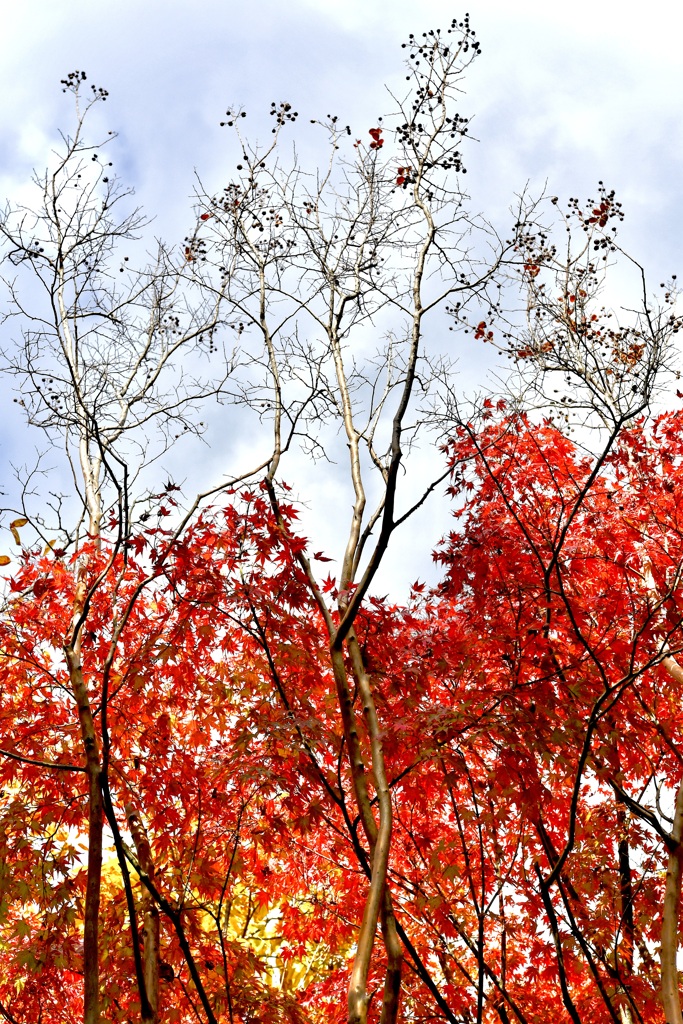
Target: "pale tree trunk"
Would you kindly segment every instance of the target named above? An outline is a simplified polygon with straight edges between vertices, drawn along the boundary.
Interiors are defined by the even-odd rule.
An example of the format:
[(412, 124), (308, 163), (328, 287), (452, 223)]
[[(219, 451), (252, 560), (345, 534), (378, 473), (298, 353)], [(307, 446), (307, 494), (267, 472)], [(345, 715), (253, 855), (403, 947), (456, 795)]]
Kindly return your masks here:
[(74, 600), (71, 635), (64, 649), (72, 690), (77, 705), (84, 751), (89, 790), (88, 835), (88, 856), (83, 945), (84, 997), (84, 1024), (99, 1024), (99, 944), (98, 935), (101, 880), (104, 807), (100, 781), (101, 766), (99, 745), (81, 662), (81, 642), (82, 626), (81, 619), (84, 609), (86, 590), (85, 568), (81, 566)]
[[(144, 977), (147, 1001), (149, 1005), (147, 1011), (143, 1008), (141, 1019), (142, 1024), (157, 1024), (159, 1009), (159, 971), (160, 929), (159, 912), (152, 895), (143, 884), (143, 926), (142, 930), (143, 942)], [(150, 844), (139, 814), (131, 804), (126, 804), (125, 811), (136, 850), (141, 873), (154, 881), (154, 864)]]
[[(88, 860), (84, 926), (84, 1024), (99, 1024), (99, 915), (101, 882), (104, 806), (101, 785), (101, 761), (99, 745), (82, 665), (81, 648), (85, 621), (88, 585), (87, 576), (87, 557), (79, 559), (70, 630), (64, 648), (72, 690), (77, 705), (89, 787), (88, 840)], [(101, 483), (101, 456), (93, 456), (91, 448), (91, 429), (82, 392), (82, 372), (77, 335), (72, 327), (72, 316), (67, 295), (68, 279), (63, 248), (65, 244), (64, 227), (60, 218), (58, 176), (56, 171), (52, 176), (50, 190), (51, 219), (57, 231), (59, 253), (55, 280), (56, 320), (57, 333), (68, 368), (78, 411), (78, 455), (84, 490), (83, 494), (89, 534), (99, 550), (102, 510)]]
[[(365, 1024), (371, 996), (367, 993), (367, 981), (378, 923), (381, 922), (382, 936), (388, 960), (380, 1024), (395, 1024), (398, 1014), (403, 953), (386, 879), (392, 832), (392, 814), (391, 797), (385, 771), (381, 735), (371, 688), (365, 669), (361, 652), (352, 627), (346, 634), (347, 646), (351, 659), (353, 675), (361, 698), (366, 726), (371, 745), (372, 775), (378, 800), (380, 819), (379, 828), (373, 814), (372, 803), (368, 790), (368, 775), (360, 739), (344, 654), (344, 638), (336, 634), (331, 616), (317, 585), (308, 560), (302, 552), (297, 557), (308, 578), (318, 606), (326, 622), (330, 635), (330, 661), (335, 681), (354, 794), (360, 818), (370, 849), (371, 879), (358, 939), (348, 992), (348, 1024)], [(284, 528), (272, 482), (272, 469), (267, 482), (271, 502), (280, 523)], [(350, 573), (341, 577), (348, 587)], [(345, 570), (351, 560), (347, 551)], [(340, 616), (344, 616), (344, 606), (340, 604)], [(356, 528), (361, 519), (354, 515)]]
[(376, 855), (378, 829), (373, 815), (370, 797), (368, 792), (366, 772), (353, 707), (353, 699), (349, 688), (342, 650), (331, 648), (331, 660), (335, 678), (355, 797), (364, 831), (370, 845), (372, 874), (370, 888), (366, 901), (353, 964), (348, 993), (348, 1024), (366, 1024), (368, 1002), (367, 979), (384, 889), (384, 878), (380, 878), (377, 871), (378, 863)]
[(354, 673), (360, 692), (359, 675), (366, 682), (361, 696), (367, 724), (374, 721), (373, 772), (380, 810), (380, 826), (376, 823), (368, 790), (367, 774), (361, 748), (343, 654), (333, 647), (331, 655), (356, 801), (371, 855), (371, 879), (357, 944), (348, 992), (348, 1024), (366, 1024), (369, 998), (367, 981), (378, 922), (380, 922), (388, 961), (384, 990), (381, 1024), (395, 1024), (398, 1011), (403, 950), (397, 931), (390, 894), (386, 884), (386, 878), (390, 846), (392, 819), (390, 794), (384, 771), (383, 757), (378, 756), (379, 732), (372, 696), (358, 646), (349, 645)]
[[(678, 923), (680, 903), (682, 858), (681, 840), (683, 833), (683, 779), (677, 790), (673, 824), (671, 832), (666, 877), (661, 938), (660, 960), (661, 964), (661, 998), (667, 1024), (683, 1024), (677, 966), (678, 938)], [(683, 670), (674, 657), (668, 655), (662, 663), (672, 677), (679, 682), (683, 682)]]
[[(390, 790), (386, 773), (380, 727), (370, 681), (367, 675), (355, 631), (351, 630), (348, 640), (348, 647), (354, 676), (362, 703), (367, 732), (370, 739), (373, 777), (380, 811), (379, 827), (372, 852), (372, 868), (371, 889), (367, 903), (374, 909), (377, 901), (374, 889), (379, 897), (379, 911), (385, 948), (388, 960), (384, 989), (381, 1019), (381, 1024), (394, 1024), (398, 1015), (403, 951), (397, 932), (390, 895), (386, 882), (392, 835), (393, 815)], [(370, 948), (367, 962), (364, 966), (363, 986), (365, 990), (369, 965)], [(357, 1018), (363, 1024), (367, 1015), (367, 1000), (365, 1000), (365, 1015)], [(354, 962), (352, 981), (357, 970)], [(377, 926), (376, 914), (374, 920), (374, 930)]]
[(381, 1020), (380, 1024), (396, 1024), (400, 1002), (401, 978), (403, 959), (403, 948), (398, 933), (389, 890), (385, 882), (384, 898), (381, 916), (381, 924), (383, 939), (388, 961), (384, 987)]
[(683, 833), (683, 779), (677, 791), (666, 876), (661, 937), (661, 999), (665, 1014), (666, 1024), (683, 1024), (677, 965), (678, 939), (678, 927), (681, 887), (681, 873), (683, 861), (683, 851), (681, 840)]
[[(308, 560), (301, 552), (298, 558), (308, 578), (330, 634), (330, 659), (336, 686), (356, 803), (370, 850), (371, 878), (358, 938), (348, 993), (348, 1024), (366, 1024), (371, 995), (367, 990), (367, 982), (378, 923), (381, 922), (382, 936), (388, 960), (380, 1024), (395, 1024), (398, 1014), (403, 954), (386, 880), (392, 835), (392, 813), (391, 796), (385, 770), (382, 740), (373, 694), (352, 624), (341, 636), (334, 628), (332, 619), (318, 588)], [(330, 324), (330, 338), (342, 402), (344, 423), (349, 443), (351, 474), (355, 496), (352, 519), (340, 580), (340, 589), (346, 596), (353, 581), (365, 501), (359, 454), (359, 434), (354, 427), (351, 403), (338, 339)], [(370, 742), (372, 775), (379, 811), (379, 827), (375, 819), (368, 790), (367, 771), (359, 735), (344, 655), (345, 643), (350, 657), (352, 673), (361, 699), (366, 730)], [(267, 478), (271, 502), (281, 522), (278, 504), (272, 482), (279, 464), (280, 448), (280, 416), (278, 367), (273, 357), (270, 365), (276, 391), (275, 450)], [(272, 354), (272, 344), (266, 325), (261, 323), (267, 350)], [(339, 604), (340, 619), (344, 619), (349, 604), (347, 595)]]
[[(84, 926), (84, 948), (83, 959), (84, 981), (84, 1024), (99, 1024), (100, 1017), (99, 996), (99, 919), (103, 842), (104, 804), (101, 783), (101, 760), (100, 749), (82, 664), (81, 647), (86, 612), (87, 590), (87, 560), (83, 559), (79, 563), (69, 636), (64, 648), (72, 690), (78, 710), (88, 783), (88, 858)], [(89, 456), (87, 444), (82, 437), (80, 455), (85, 487), (89, 532), (99, 549), (100, 539), (101, 501), (99, 486), (99, 464)]]
[[(393, 814), (390, 789), (386, 775), (382, 737), (371, 686), (354, 629), (352, 616), (346, 635), (332, 635), (331, 655), (347, 742), (356, 799), (371, 853), (371, 877), (348, 988), (348, 1024), (366, 1024), (371, 995), (366, 988), (378, 923), (381, 919), (382, 935), (388, 962), (384, 990), (380, 1024), (396, 1024), (399, 1005), (403, 951), (397, 932), (391, 899), (386, 883), (392, 836)], [(361, 436), (355, 426), (352, 403), (342, 356), (342, 347), (332, 320), (328, 328), (341, 400), (343, 420), (349, 448), (351, 476), (355, 498), (350, 529), (340, 575), (340, 593), (347, 595), (354, 578), (361, 549), (361, 531), (366, 500), (362, 477), (359, 442)], [(343, 651), (345, 640), (351, 663), (351, 669), (361, 702), (366, 731), (370, 744), (372, 776), (379, 812), (379, 825), (375, 820), (368, 795), (365, 764), (357, 737), (354, 712), (347, 682)], [(343, 622), (349, 611), (349, 597), (345, 596), (339, 603), (340, 618)], [(388, 495), (391, 490), (386, 472), (384, 477)]]

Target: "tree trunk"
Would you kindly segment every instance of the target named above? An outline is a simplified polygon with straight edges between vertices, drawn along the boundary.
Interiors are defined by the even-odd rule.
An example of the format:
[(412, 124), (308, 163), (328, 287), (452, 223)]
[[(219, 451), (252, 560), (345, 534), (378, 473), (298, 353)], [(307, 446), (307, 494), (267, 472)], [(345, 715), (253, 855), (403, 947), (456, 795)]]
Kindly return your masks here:
[(680, 997), (677, 964), (678, 940), (678, 923), (681, 887), (681, 876), (683, 852), (681, 841), (683, 830), (683, 779), (677, 792), (669, 856), (667, 866), (661, 940), (661, 998), (667, 1024), (683, 1024)]
[[(159, 912), (153, 897), (147, 888), (143, 884), (143, 925), (142, 929), (145, 985), (148, 1007), (143, 1006), (141, 1020), (143, 1024), (157, 1024), (159, 1007), (159, 964), (160, 930)], [(141, 871), (153, 882), (154, 876), (154, 864), (150, 844), (139, 814), (130, 803), (124, 808), (136, 850)]]
[(395, 1024), (398, 1017), (401, 987), (401, 978), (403, 959), (403, 947), (398, 934), (391, 897), (388, 886), (385, 881), (384, 902), (381, 915), (381, 924), (383, 939), (388, 961), (386, 971), (380, 1024)]
[(100, 752), (87, 690), (83, 677), (80, 656), (80, 644), (65, 646), (65, 651), (72, 688), (78, 709), (89, 787), (88, 841), (88, 860), (83, 942), (84, 946), (84, 1024), (99, 1024), (99, 941), (98, 937), (104, 808), (100, 780)]
[(104, 805), (101, 783), (101, 765), (99, 744), (82, 667), (81, 646), (87, 590), (87, 566), (82, 562), (79, 567), (73, 603), (70, 633), (64, 649), (72, 690), (78, 711), (88, 784), (88, 854), (83, 947), (84, 995), (84, 1024), (99, 1024), (99, 924), (103, 839)]
[(395, 1024), (398, 1013), (403, 953), (397, 933), (391, 902), (386, 886), (386, 880), (391, 844), (393, 815), (390, 792), (385, 769), (381, 733), (369, 678), (366, 673), (361, 652), (354, 631), (350, 630), (348, 637), (348, 647), (354, 676), (362, 704), (364, 717), (371, 748), (372, 771), (379, 812), (379, 824), (372, 845), (372, 875), (359, 936), (357, 951), (352, 970), (348, 994), (349, 1024), (366, 1024), (369, 1001), (367, 979), (378, 920), (382, 917), (382, 932), (388, 959), (380, 1024)]

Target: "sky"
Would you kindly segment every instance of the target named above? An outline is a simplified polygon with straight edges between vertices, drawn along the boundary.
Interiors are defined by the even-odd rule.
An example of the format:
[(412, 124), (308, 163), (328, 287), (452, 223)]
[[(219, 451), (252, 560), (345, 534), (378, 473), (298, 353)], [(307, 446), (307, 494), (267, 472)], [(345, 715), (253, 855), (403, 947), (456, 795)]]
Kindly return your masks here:
[[(109, 90), (109, 101), (100, 111), (101, 127), (119, 132), (114, 156), (119, 175), (136, 189), (138, 202), (155, 218), (154, 231), (170, 240), (186, 234), (196, 172), (211, 190), (225, 182), (234, 157), (219, 124), (228, 105), (245, 107), (252, 132), (265, 132), (270, 101), (289, 100), (299, 109), (301, 122), (330, 113), (364, 129), (392, 105), (384, 86), (400, 92), (403, 76), (401, 43), (408, 34), (445, 26), (468, 10), (483, 51), (467, 78), (461, 112), (474, 118), (472, 132), (477, 140), (467, 159), (472, 204), (502, 225), (515, 195), (527, 186), (534, 195), (545, 189), (561, 197), (594, 195), (598, 179), (615, 189), (627, 212), (621, 243), (647, 267), (654, 285), (682, 268), (680, 191), (683, 178), (683, 63), (680, 59), (683, 13), (675, 4), (653, 0), (630, 17), (626, 5), (583, 0), (564, 5), (528, 0), (471, 0), (467, 8), (436, 0), (288, 0), (240, 0), (118, 0), (115, 5), (97, 0), (35, 0), (22, 4), (0, 0), (3, 29), (3, 60), (0, 69), (0, 198), (22, 199), (33, 167), (43, 167), (59, 126), (68, 122), (69, 109), (58, 82), (71, 69), (87, 70), (89, 80)], [(424, 535), (432, 547), (447, 524), (443, 511), (427, 511), (403, 558), (407, 573), (424, 576)], [(0, 457), (4, 463), (19, 461), (24, 435), (7, 423), (0, 435)], [(324, 506), (334, 501), (334, 478), (323, 480), (318, 469), (312, 487)], [(317, 512), (311, 524), (333, 546), (330, 515)], [(302, 133), (302, 158), (315, 158)]]
[[(191, 194), (195, 167), (207, 178), (220, 178), (228, 144), (218, 125), (227, 104), (242, 104), (255, 119), (275, 99), (294, 100), (304, 118), (334, 111), (351, 123), (368, 121), (388, 107), (384, 84), (398, 85), (402, 76), (400, 44), (408, 33), (443, 26), (465, 11), (440, 0), (344, 0), (234, 3), (229, 0), (120, 0), (115, 6), (98, 0), (33, 0), (29, 5), (3, 1), (2, 110), (0, 114), (0, 181), (4, 193), (41, 160), (57, 125), (64, 122), (65, 103), (57, 82), (72, 68), (86, 69), (91, 80), (110, 90), (106, 117), (120, 134), (120, 173), (135, 184), (143, 203), (171, 227), (182, 220), (183, 199)], [(503, 209), (528, 179), (538, 189), (546, 180), (559, 195), (590, 190), (601, 177), (622, 196), (638, 247), (649, 254), (676, 257), (676, 203), (683, 153), (680, 101), (683, 72), (679, 49), (683, 15), (674, 4), (654, 0), (632, 17), (610, 2), (579, 0), (566, 7), (532, 0), (471, 0), (468, 11), (484, 52), (469, 77), (463, 104), (474, 117), (479, 151), (472, 161), (470, 187)]]

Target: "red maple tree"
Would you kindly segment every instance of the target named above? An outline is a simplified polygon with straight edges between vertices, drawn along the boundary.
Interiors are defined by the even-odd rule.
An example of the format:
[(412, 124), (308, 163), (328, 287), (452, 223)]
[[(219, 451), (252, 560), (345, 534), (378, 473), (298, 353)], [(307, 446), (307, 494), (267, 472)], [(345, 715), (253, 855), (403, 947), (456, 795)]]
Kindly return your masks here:
[[(395, 819), (387, 885), (408, 967), (403, 973), (402, 1004), (406, 1019), (572, 1021), (659, 1020), (660, 948), (680, 840), (681, 814), (666, 811), (681, 782), (681, 567), (683, 555), (678, 477), (682, 471), (683, 424), (676, 414), (626, 430), (599, 477), (590, 482), (592, 463), (555, 426), (506, 417), (476, 433), (463, 429), (448, 447), (454, 474), (470, 473), (474, 485), (459, 513), (461, 524), (437, 553), (446, 571), (443, 584), (430, 591), (418, 585), (408, 606), (368, 599), (354, 627), (377, 703)], [(294, 532), (296, 510), (257, 489), (236, 494), (207, 512), (170, 550), (163, 530), (148, 530), (133, 553), (88, 552), (88, 574), (96, 580), (106, 558), (113, 566), (93, 594), (83, 646), (91, 666), (91, 700), (102, 729), (104, 792), (110, 827), (125, 837), (134, 811), (149, 839), (153, 879), (137, 845), (120, 838), (138, 912), (160, 914), (161, 1020), (190, 1020), (205, 1002), (208, 1020), (345, 1020), (344, 992), (372, 851), (359, 814), (335, 690), (328, 629), (297, 558), (307, 549)], [(88, 820), (61, 647), (74, 600), (74, 575), (62, 557), (27, 555), (11, 586), (17, 598), (1, 635), (7, 681), (2, 698), (3, 788), (11, 798), (2, 831), (9, 884), (3, 935), (2, 1005), (16, 1019), (76, 1020), (85, 870), (79, 841)], [(133, 948), (121, 878), (105, 866), (102, 920), (103, 1014), (119, 1021), (139, 1011), (139, 995), (131, 980)], [(358, 723), (358, 757), (368, 758), (372, 733)], [(265, 909), (273, 914), (273, 935), (258, 936)], [(382, 988), (382, 957), (371, 968), (370, 986)], [(112, 655), (112, 622), (126, 620)]]

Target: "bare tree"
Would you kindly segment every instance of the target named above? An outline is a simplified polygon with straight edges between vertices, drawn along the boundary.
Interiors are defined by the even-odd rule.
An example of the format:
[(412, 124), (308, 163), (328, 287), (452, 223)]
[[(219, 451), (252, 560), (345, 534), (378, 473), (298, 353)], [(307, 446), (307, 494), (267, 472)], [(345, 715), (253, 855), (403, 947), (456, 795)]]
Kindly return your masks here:
[[(538, 204), (534, 204), (534, 220), (523, 216), (516, 226), (516, 249), (521, 260), (515, 270), (515, 286), (521, 282), (526, 301), (522, 323), (511, 324), (508, 330), (498, 321), (489, 339), (514, 362), (526, 406), (550, 411), (571, 430), (586, 428), (617, 435), (624, 425), (653, 406), (659, 393), (677, 376), (674, 336), (681, 330), (681, 320), (674, 307), (678, 294), (675, 275), (668, 286), (662, 285), (662, 299), (650, 293), (644, 269), (619, 243), (619, 226), (625, 214), (614, 193), (600, 181), (596, 200), (570, 199), (566, 210), (560, 210), (557, 197), (548, 200), (557, 212), (554, 221), (542, 215)], [(619, 308), (614, 282), (619, 272), (628, 283), (629, 305)], [(483, 323), (479, 333), (488, 332), (489, 325)]]
[[(131, 207), (132, 192), (121, 185), (107, 157), (114, 133), (97, 146), (84, 135), (84, 121), (95, 104), (106, 100), (107, 92), (92, 86), (87, 92), (84, 72), (73, 72), (63, 81), (64, 91), (74, 94), (77, 121), (72, 135), (62, 135), (62, 148), (54, 153), (50, 168), (33, 179), (40, 202), (35, 208), (7, 205), (0, 219), (0, 231), (5, 241), (5, 263), (13, 272), (3, 278), (11, 299), (4, 319), (20, 321), (22, 342), (5, 350), (6, 371), (14, 375), (28, 422), (44, 431), (55, 447), (64, 447), (84, 514), (85, 531), (94, 537), (99, 533), (108, 489), (116, 495), (129, 494), (138, 473), (185, 431), (198, 431), (197, 416), (201, 401), (220, 392), (231, 367), (231, 357), (221, 350), (221, 369), (201, 373), (202, 357), (217, 348), (225, 297), (221, 289), (210, 295), (197, 290), (188, 274), (185, 254), (158, 244), (152, 261), (136, 265), (141, 234), (149, 224), (138, 209)], [(192, 370), (184, 357), (192, 346)], [(65, 540), (77, 540), (80, 521), (75, 534), (69, 532)]]
[[(273, 509), (279, 515), (279, 485), (288, 449), (297, 441), (313, 458), (333, 459), (339, 432), (348, 448), (346, 479), (338, 478), (339, 505), (351, 501), (349, 529), (340, 531), (341, 566), (335, 602), (329, 604), (312, 561), (303, 551), (298, 557), (328, 630), (330, 657), (358, 813), (365, 835), (370, 878), (348, 995), (349, 1024), (364, 1024), (370, 998), (367, 982), (379, 922), (388, 965), (382, 1007), (382, 1024), (397, 1020), (404, 949), (394, 915), (387, 874), (392, 844), (392, 801), (385, 767), (381, 724), (354, 623), (386, 554), (393, 533), (421, 506), (446, 473), (441, 474), (421, 493), (400, 494), (405, 454), (440, 422), (430, 414), (435, 386), (454, 371), (452, 355), (430, 338), (444, 331), (444, 310), (452, 302), (463, 312), (472, 301), (494, 302), (496, 270), (516, 254), (484, 221), (471, 215), (461, 181), (468, 122), (457, 110), (462, 75), (480, 49), (466, 20), (407, 41), (410, 90), (405, 99), (396, 99), (396, 113), (356, 134), (334, 116), (318, 124), (328, 137), (329, 162), (322, 170), (307, 174), (297, 163), (283, 163), (281, 133), (298, 115), (287, 102), (272, 106), (273, 140), (269, 146), (252, 145), (242, 136), (240, 111), (228, 110), (225, 123), (234, 129), (241, 156), (239, 177), (217, 194), (200, 194), (203, 228), (187, 251), (198, 281), (211, 295), (226, 297), (251, 362), (251, 373), (232, 385), (231, 399), (259, 411), (273, 423), (274, 450), (265, 479)], [(354, 690), (360, 697), (362, 716), (355, 710)], [(360, 736), (367, 732), (369, 763)]]
[(105, 789), (103, 785), (102, 735), (94, 720), (87, 668), (83, 663), (81, 647), (92, 596), (114, 562), (110, 561), (94, 582), (89, 580), (87, 542), (99, 550), (104, 516), (112, 517), (116, 552), (130, 536), (133, 495), (143, 502), (136, 512), (145, 518), (144, 492), (134, 485), (141, 472), (183, 433), (200, 430), (197, 419), (202, 401), (221, 392), (232, 360), (221, 348), (220, 368), (198, 373), (203, 358), (219, 349), (226, 289), (202, 292), (188, 275), (186, 253), (159, 246), (152, 261), (135, 268), (136, 243), (146, 223), (139, 210), (130, 207), (130, 191), (122, 187), (107, 158), (112, 132), (101, 146), (90, 143), (83, 126), (94, 105), (107, 99), (106, 90), (85, 86), (86, 74), (77, 70), (63, 80), (64, 91), (74, 95), (76, 119), (72, 135), (66, 133), (47, 170), (33, 179), (38, 199), (36, 207), (7, 205), (0, 217), (0, 231), (5, 243), (5, 282), (10, 298), (5, 320), (20, 322), (21, 340), (4, 351), (6, 370), (16, 378), (19, 397), (29, 424), (43, 431), (55, 451), (63, 447), (74, 485), (68, 511), (77, 503), (73, 521), (67, 522), (60, 498), (49, 512), (50, 499), (39, 494), (42, 507), (35, 508), (24, 488), (20, 522), (29, 522), (44, 541), (57, 530), (60, 538), (51, 542), (57, 550), (81, 547), (71, 625), (62, 643), (80, 726), (89, 791), (88, 877), (84, 937), (85, 1021), (92, 1024), (99, 1020), (98, 929)]

